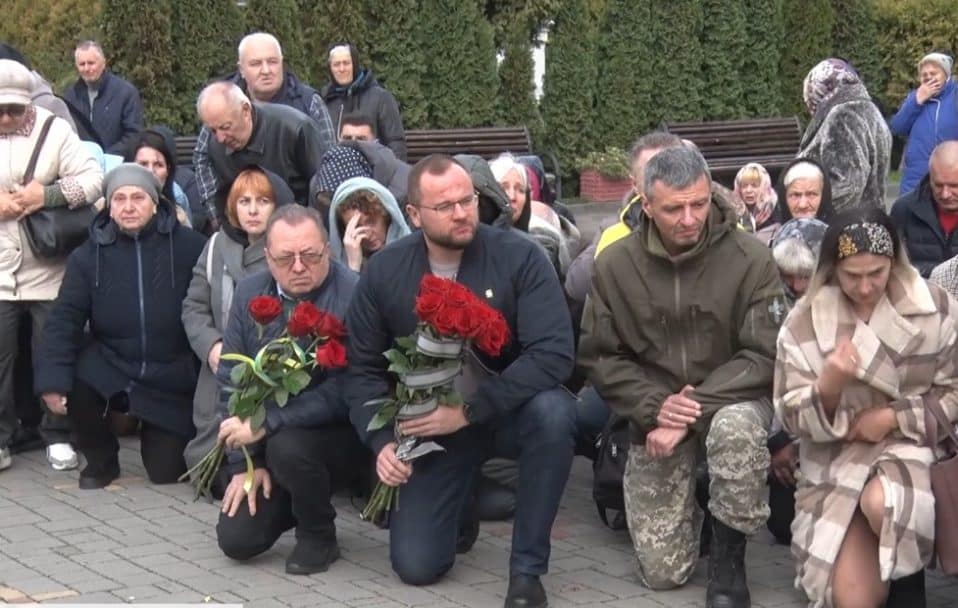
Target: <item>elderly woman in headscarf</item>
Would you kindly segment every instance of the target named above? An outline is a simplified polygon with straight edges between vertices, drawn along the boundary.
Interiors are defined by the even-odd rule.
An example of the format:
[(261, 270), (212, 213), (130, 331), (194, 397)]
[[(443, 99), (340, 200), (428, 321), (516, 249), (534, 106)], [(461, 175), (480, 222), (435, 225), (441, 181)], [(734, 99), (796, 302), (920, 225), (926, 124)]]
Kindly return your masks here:
[(741, 222), (746, 230), (755, 234), (762, 242), (767, 243), (780, 223), (775, 213), (778, 197), (772, 186), (771, 178), (767, 170), (760, 163), (747, 163), (738, 172), (734, 180), (734, 196), (744, 207), (744, 212), (740, 218)]
[[(180, 317), (181, 305), (206, 238), (176, 221), (174, 204), (160, 195), (160, 185), (153, 173), (140, 165), (125, 162), (112, 170), (103, 179), (107, 207), (92, 221), (88, 240), (70, 254), (60, 291), (44, 327), (35, 367), (35, 388), (52, 412), (68, 415), (74, 427), (77, 447), (88, 463), (79, 476), (80, 489), (104, 488), (119, 476), (119, 444), (104, 413), (110, 410), (130, 413), (142, 421), (140, 449), (147, 476), (153, 483), (174, 483), (186, 469), (182, 450), (195, 431), (192, 419), (192, 403), (198, 368)], [(89, 338), (83, 335), (89, 325)]]
[[(817, 270), (807, 292), (792, 311), (779, 333), (773, 395), (776, 412), (788, 431), (799, 438), (801, 459), (796, 496), (796, 516), (791, 528), (793, 554), (797, 561), (796, 585), (806, 593), (812, 606), (885, 606), (890, 581), (904, 579), (919, 572), (931, 559), (934, 551), (935, 509), (928, 469), (938, 456), (928, 445), (927, 407), (938, 403), (952, 423), (958, 418), (958, 352), (956, 348), (958, 305), (941, 287), (925, 282), (908, 261), (892, 220), (879, 208), (836, 217), (823, 238)], [(916, 600), (907, 605), (924, 605)]]
[(832, 203), (837, 213), (872, 206), (883, 207), (886, 179), (889, 171), (892, 139), (888, 126), (854, 68), (843, 59), (831, 58), (818, 63), (806, 76), (803, 88), (804, 102), (812, 117), (803, 135), (798, 156), (816, 161), (826, 170), (832, 193)]

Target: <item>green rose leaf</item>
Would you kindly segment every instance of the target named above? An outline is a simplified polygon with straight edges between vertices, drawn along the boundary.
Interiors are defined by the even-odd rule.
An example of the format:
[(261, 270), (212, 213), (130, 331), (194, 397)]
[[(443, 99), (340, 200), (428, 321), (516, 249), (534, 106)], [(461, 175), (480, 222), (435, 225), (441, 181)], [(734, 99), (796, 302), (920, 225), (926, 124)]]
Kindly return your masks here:
[(374, 416), (367, 426), (367, 431), (375, 431), (384, 427), (394, 420), (399, 408), (397, 402), (392, 402), (389, 404), (383, 405)]
[(250, 417), (249, 416), (251, 430), (254, 432), (258, 431), (264, 424), (266, 416), (266, 411), (265, 407), (260, 406), (255, 408)]
[(275, 390), (274, 399), (278, 407), (285, 407), (286, 404), (291, 393), (285, 389), (279, 388)]
[(240, 362), (234, 366), (230, 371), (230, 380), (233, 385), (240, 385), (250, 366), (245, 362)]

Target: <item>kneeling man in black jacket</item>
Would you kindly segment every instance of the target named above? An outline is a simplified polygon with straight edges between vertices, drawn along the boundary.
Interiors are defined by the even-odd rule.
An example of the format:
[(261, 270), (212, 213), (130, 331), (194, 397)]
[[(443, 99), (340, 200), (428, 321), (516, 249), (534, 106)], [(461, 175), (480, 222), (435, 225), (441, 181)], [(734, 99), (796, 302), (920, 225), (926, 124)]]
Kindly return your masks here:
[[(506, 606), (545, 606), (546, 596), (539, 578), (548, 568), (551, 530), (573, 457), (575, 426), (575, 399), (559, 386), (572, 371), (574, 350), (570, 318), (557, 275), (539, 246), (515, 230), (479, 225), (477, 196), (468, 172), (451, 157), (436, 154), (420, 161), (410, 173), (407, 213), (419, 231), (393, 243), (368, 262), (347, 315), (349, 368), (346, 389), (352, 422), (376, 455), (378, 479), (390, 486), (401, 486), (399, 509), (394, 509), (389, 518), (391, 566), (408, 585), (432, 584), (454, 565), (461, 513), (468, 507), (471, 483), (482, 460), (493, 455), (518, 459), (519, 481)], [(475, 353), (480, 363), (494, 373), (477, 381), (472, 390), (462, 390), (466, 406), (442, 406), (426, 416), (401, 423), (402, 434), (432, 438), (446, 450), (424, 456), (411, 465), (397, 459), (392, 426), (368, 434), (366, 428), (376, 409), (362, 404), (388, 394), (391, 379), (382, 353), (391, 347), (395, 338), (411, 335), (416, 328), (415, 301), (422, 275), (430, 273), (460, 282), (505, 316), (513, 338), (497, 358)]]
[[(310, 385), (280, 408), (274, 402), (267, 403), (265, 423), (254, 433), (249, 422), (227, 415), (227, 393), (221, 396), (222, 421), (219, 436), (228, 448), (227, 457), (232, 479), (225, 492), (217, 532), (218, 543), (226, 556), (243, 561), (269, 549), (283, 532), (295, 526), (297, 543), (286, 562), (287, 574), (308, 574), (325, 571), (339, 556), (334, 520), (336, 512), (329, 499), (334, 488), (350, 484), (367, 465), (366, 452), (348, 421), (346, 405), (342, 399), (341, 371), (316, 368)], [(290, 205), (278, 208), (268, 222), (265, 247), (268, 270), (249, 277), (237, 285), (224, 338), (223, 354), (239, 353), (252, 357), (270, 340), (280, 336), (296, 303), (307, 301), (342, 320), (344, 316), (358, 277), (328, 255), (328, 241), (321, 216), (313, 209)], [(280, 298), (284, 312), (260, 331), (248, 312), (249, 301), (261, 294)], [(245, 468), (242, 445), (250, 452), (255, 466), (252, 490), (244, 491)], [(228, 385), (233, 362), (223, 357), (216, 373), (222, 385)]]

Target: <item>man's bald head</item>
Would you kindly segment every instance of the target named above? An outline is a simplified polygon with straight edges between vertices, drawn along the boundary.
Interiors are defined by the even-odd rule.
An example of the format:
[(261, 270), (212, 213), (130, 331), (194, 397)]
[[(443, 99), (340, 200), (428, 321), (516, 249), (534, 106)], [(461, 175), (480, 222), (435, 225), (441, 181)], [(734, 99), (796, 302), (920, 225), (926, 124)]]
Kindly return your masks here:
[(958, 141), (945, 141), (935, 148), (929, 160), (929, 180), (934, 200), (941, 209), (950, 213), (958, 213)]
[(252, 133), (253, 119), (252, 103), (237, 85), (225, 81), (211, 84), (204, 88), (198, 97), (197, 104), (197, 112), (201, 121), (219, 143), (235, 151), (245, 147)]

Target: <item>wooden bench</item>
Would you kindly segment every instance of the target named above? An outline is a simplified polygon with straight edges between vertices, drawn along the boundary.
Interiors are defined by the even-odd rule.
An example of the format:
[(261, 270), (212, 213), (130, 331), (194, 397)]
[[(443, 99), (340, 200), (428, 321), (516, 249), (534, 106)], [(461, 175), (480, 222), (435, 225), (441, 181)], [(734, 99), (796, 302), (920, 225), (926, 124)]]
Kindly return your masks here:
[(797, 117), (705, 122), (662, 123), (663, 129), (684, 139), (690, 140), (696, 144), (707, 161), (714, 179), (730, 187), (738, 170), (748, 162), (761, 163), (770, 173), (774, 184), (780, 171), (795, 158), (798, 152), (802, 134), (801, 126)]
[[(521, 155), (533, 154), (531, 139), (525, 126), (458, 129), (427, 129), (406, 131), (407, 145), (407, 162), (411, 165), (432, 153), (459, 154), (474, 154), (490, 160), (505, 152)], [(192, 156), (197, 136), (177, 136), (175, 140), (177, 165), (192, 166)], [(551, 169), (550, 176), (555, 176), (554, 189), (557, 197), (561, 197), (560, 168), (557, 158), (551, 153), (539, 153), (547, 167)]]

